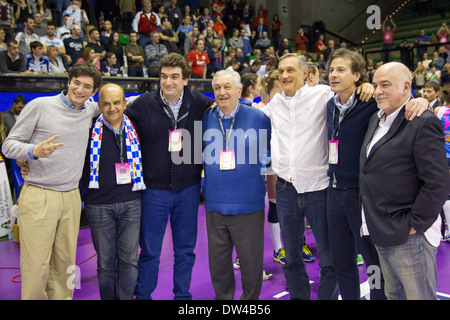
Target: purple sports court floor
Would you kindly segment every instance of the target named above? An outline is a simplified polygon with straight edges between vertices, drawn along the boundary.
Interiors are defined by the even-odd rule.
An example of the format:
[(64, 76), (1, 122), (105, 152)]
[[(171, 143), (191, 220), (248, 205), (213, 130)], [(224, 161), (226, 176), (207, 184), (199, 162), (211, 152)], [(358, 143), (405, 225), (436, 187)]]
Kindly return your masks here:
[[(75, 289), (74, 300), (98, 300), (99, 298), (96, 270), (96, 259), (89, 228), (85, 228), (80, 231), (78, 244), (77, 261), (80, 265), (80, 289)], [(204, 205), (199, 208), (198, 237), (197, 246), (195, 251), (197, 255), (192, 277), (191, 290), (194, 300), (214, 300), (214, 293), (211, 282), (208, 264), (207, 242)], [(19, 267), (19, 255), (20, 245), (13, 242), (0, 243), (0, 300), (20, 300), (20, 283), (12, 280), (20, 280), (20, 276), (15, 279), (11, 279), (20, 273), (20, 269), (6, 269), (1, 267)], [(264, 281), (260, 297), (261, 300), (289, 300), (289, 293), (286, 289), (284, 276), (280, 264), (274, 262), (272, 256), (273, 248), (266, 222), (264, 269), (274, 274), (272, 279)], [(172, 290), (173, 286), (172, 277), (173, 254), (171, 240), (170, 226), (168, 226), (163, 245), (160, 268), (158, 285), (152, 297), (156, 300), (173, 300)], [(450, 243), (442, 242), (438, 249), (437, 262), (439, 274), (438, 297), (443, 300), (450, 300)], [(319, 281), (319, 265), (316, 245), (310, 229), (306, 229), (306, 242), (316, 256), (316, 261), (306, 264), (311, 283), (311, 300), (316, 300)], [(364, 265), (359, 266), (361, 278), (361, 289), (362, 299), (365, 299), (368, 292), (368, 286)], [(239, 299), (242, 292), (240, 280), (240, 272), (235, 269), (236, 283), (235, 299)]]

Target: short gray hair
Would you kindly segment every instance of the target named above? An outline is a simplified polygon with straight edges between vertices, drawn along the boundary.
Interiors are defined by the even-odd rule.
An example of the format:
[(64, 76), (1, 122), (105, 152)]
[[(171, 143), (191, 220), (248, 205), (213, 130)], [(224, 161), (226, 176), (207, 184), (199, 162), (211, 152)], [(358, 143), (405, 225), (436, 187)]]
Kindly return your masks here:
[(304, 55), (296, 53), (287, 53), (280, 58), (279, 62), (287, 58), (294, 57), (298, 59), (298, 65), (300, 69), (308, 69), (307, 61)]
[(240, 76), (238, 72), (229, 70), (221, 70), (217, 72), (216, 72), (212, 80), (212, 86), (214, 89), (215, 79), (220, 76), (230, 75), (232, 76), (234, 81), (237, 88), (242, 88), (242, 85)]

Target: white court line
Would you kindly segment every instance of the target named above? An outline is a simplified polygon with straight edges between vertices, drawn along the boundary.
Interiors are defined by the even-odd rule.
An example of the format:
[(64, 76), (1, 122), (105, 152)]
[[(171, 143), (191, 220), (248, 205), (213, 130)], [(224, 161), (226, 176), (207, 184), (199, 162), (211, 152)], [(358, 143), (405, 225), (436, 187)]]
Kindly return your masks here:
[[(277, 294), (273, 296), (273, 298), (278, 299), (284, 296), (289, 294), (289, 291), (284, 291), (282, 292)], [(315, 282), (310, 280), (310, 284), (314, 283)]]

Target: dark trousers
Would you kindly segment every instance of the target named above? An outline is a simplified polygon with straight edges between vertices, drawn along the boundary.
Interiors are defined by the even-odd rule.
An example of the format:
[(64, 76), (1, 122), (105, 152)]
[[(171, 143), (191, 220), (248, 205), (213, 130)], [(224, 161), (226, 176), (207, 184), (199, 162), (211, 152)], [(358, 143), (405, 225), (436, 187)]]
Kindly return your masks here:
[(264, 230), (264, 225), (265, 217), (264, 210), (248, 214), (224, 215), (216, 212), (206, 211), (206, 219), (208, 239), (209, 262), (211, 277), (217, 300), (233, 300), (235, 291), (235, 282), (232, 257), (233, 247), (235, 247), (239, 260), (243, 293), (240, 298), (242, 300), (258, 300), (262, 286), (263, 270)]
[[(360, 300), (360, 285), (359, 272), (356, 260), (358, 248), (362, 255), (367, 268), (374, 266), (380, 270), (380, 265), (378, 255), (375, 247), (369, 236), (360, 237), (361, 219), (361, 211), (359, 201), (359, 189), (338, 189), (330, 187), (328, 190), (327, 203), (328, 224), (330, 244), (333, 263), (336, 269), (336, 273), (339, 289), (343, 300)], [(370, 300), (385, 300), (383, 278), (381, 275), (380, 285), (378, 289), (375, 285), (371, 285), (370, 294)], [(372, 273), (368, 272), (369, 279)]]

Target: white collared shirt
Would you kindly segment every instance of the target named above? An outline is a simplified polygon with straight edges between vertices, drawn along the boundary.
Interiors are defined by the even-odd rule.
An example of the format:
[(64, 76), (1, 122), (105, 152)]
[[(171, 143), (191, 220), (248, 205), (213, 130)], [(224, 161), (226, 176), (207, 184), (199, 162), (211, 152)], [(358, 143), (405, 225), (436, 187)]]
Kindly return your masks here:
[(272, 167), (279, 177), (292, 183), (298, 193), (302, 193), (327, 189), (329, 182), (329, 177), (327, 176), (328, 164), (327, 110), (327, 101), (334, 96), (329, 86), (319, 85), (312, 87), (306, 85), (298, 90), (293, 97), (287, 97), (285, 93), (277, 94), (272, 99), (262, 110), (271, 119), (272, 131), (271, 145)]

